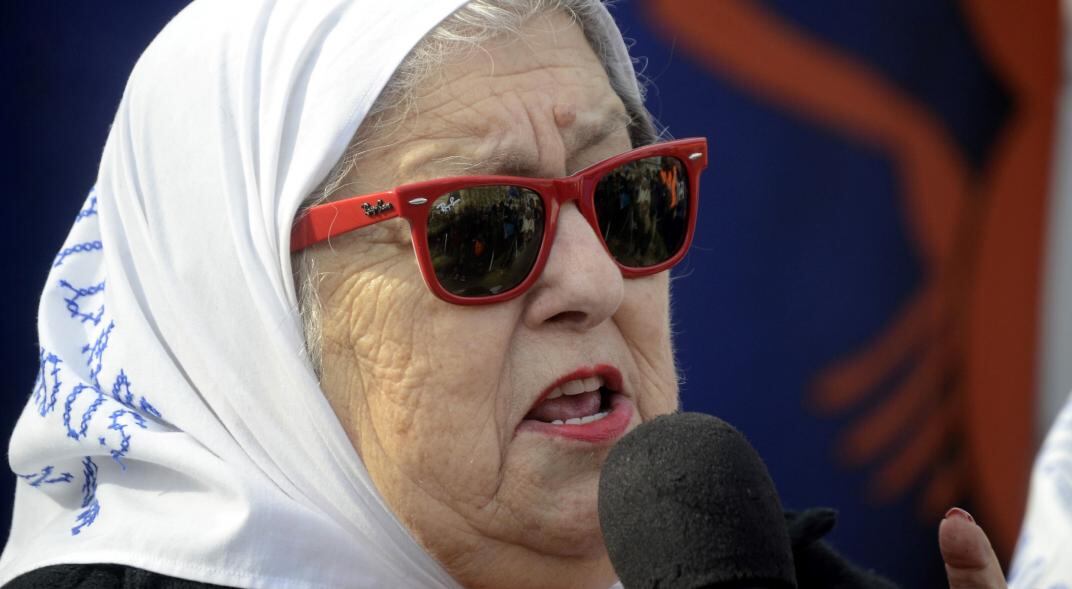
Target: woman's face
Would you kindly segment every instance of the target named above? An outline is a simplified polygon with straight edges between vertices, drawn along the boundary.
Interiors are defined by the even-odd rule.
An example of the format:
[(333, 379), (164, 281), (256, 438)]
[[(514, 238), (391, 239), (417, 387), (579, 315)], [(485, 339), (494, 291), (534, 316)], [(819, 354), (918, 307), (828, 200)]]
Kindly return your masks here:
[[(610, 447), (622, 431), (677, 408), (677, 386), (670, 345), (667, 274), (626, 281), (574, 205), (564, 207), (547, 265), (535, 286), (524, 295), (504, 303), (471, 307), (455, 306), (435, 298), (422, 282), (405, 223), (397, 220), (337, 238), (315, 250), (323, 313), (323, 388), (389, 507), (458, 581), (470, 587), (509, 586), (606, 587), (614, 577), (602, 541), (596, 512), (598, 473)], [(580, 29), (562, 15), (533, 18), (518, 38), (488, 44), (451, 64), (422, 88), (403, 125), (372, 139), (371, 150), (347, 180), (347, 195), (387, 189), (403, 183), (445, 176), (484, 173), (558, 177), (630, 149), (626, 111)], [(619, 426), (580, 427), (547, 423), (553, 418), (597, 413), (613, 401)], [(605, 385), (601, 392), (567, 395), (550, 404), (545, 399), (559, 383), (568, 394)]]

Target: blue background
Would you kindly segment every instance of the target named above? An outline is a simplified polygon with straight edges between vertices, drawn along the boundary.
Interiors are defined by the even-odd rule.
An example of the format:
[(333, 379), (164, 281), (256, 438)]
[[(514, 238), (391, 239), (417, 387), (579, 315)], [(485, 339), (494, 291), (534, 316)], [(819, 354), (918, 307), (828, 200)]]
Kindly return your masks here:
[[(654, 31), (640, 1), (622, 2), (615, 11), (636, 55), (646, 57), (645, 75), (653, 81), (648, 107), (678, 137), (705, 135), (711, 140), (711, 165), (705, 175), (699, 232), (691, 255), (675, 272), (673, 303), (685, 408), (715, 413), (740, 427), (764, 457), (788, 507), (826, 505), (838, 508), (842, 518), (831, 539), (847, 555), (896, 579), (906, 587), (941, 586), (943, 577), (936, 539), (937, 521), (922, 521), (917, 515), (915, 490), (880, 506), (863, 499), (869, 471), (840, 468), (833, 458), (837, 436), (867, 405), (833, 419), (813, 415), (803, 403), (816, 373), (870, 339), (921, 282), (920, 262), (907, 236), (897, 176), (886, 155), (763, 101), (675, 47), (674, 40)], [(3, 177), (8, 187), (2, 233), (4, 253), (3, 379), (0, 397), (0, 432), (9, 432), (32, 387), (38, 354), (34, 324), (37, 298), (51, 261), (96, 174), (99, 156), (127, 76), (141, 51), (185, 1), (95, 3), (51, 0), (2, 2), (3, 81)], [(933, 111), (975, 168), (982, 165), (1011, 105), (1009, 99), (980, 56), (956, 3), (949, 0), (874, 0), (870, 2), (769, 0), (762, 3), (790, 22), (863, 61)], [(0, 478), (3, 496), (12, 497), (15, 480), (6, 468)], [(0, 498), (0, 529), (8, 529), (11, 501)]]

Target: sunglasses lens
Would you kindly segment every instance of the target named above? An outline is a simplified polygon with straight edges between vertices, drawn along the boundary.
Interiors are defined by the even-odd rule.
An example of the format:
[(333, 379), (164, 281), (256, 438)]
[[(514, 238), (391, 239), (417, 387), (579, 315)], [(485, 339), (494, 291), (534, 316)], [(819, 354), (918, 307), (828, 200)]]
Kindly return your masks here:
[(543, 237), (545, 214), (540, 196), (528, 188), (504, 185), (493, 185), (467, 188), (442, 195), (433, 202), (428, 216), (427, 239), (433, 267), (440, 285), (455, 296), (480, 297), (499, 294), (517, 286), (528, 276), (537, 258)]
[(685, 165), (677, 157), (657, 156), (636, 160), (620, 166), (603, 177), (596, 186), (594, 199), (597, 218), (602, 236), (610, 252), (619, 263), (626, 267), (643, 268), (657, 265), (673, 257), (683, 247), (689, 224), (689, 183)]

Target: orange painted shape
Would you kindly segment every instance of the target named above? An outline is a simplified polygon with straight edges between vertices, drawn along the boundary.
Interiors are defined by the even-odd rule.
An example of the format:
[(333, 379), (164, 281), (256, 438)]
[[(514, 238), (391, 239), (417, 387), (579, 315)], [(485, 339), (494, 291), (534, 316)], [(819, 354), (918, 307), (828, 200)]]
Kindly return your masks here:
[(867, 66), (821, 43), (762, 8), (758, 3), (738, 0), (654, 0), (648, 4), (656, 22), (672, 30), (671, 35), (689, 53), (772, 102), (863, 143), (877, 147), (894, 159), (905, 185), (906, 203), (915, 236), (931, 266), (942, 267), (953, 249), (951, 228), (960, 217), (965, 202), (968, 176), (965, 161), (937, 118)]
[(958, 463), (948, 465), (938, 465), (933, 476), (925, 488), (923, 500), (919, 510), (921, 519), (930, 519), (934, 514), (947, 509), (950, 505), (954, 505), (958, 499), (962, 497), (963, 483), (963, 469)]
[(921, 292), (910, 297), (908, 303), (896, 314), (890, 328), (856, 353), (824, 371), (819, 377), (815, 385), (816, 393), (812, 399), (818, 411), (828, 413), (843, 411), (855, 405), (879, 384), (883, 376), (890, 373), (907, 358), (920, 341), (931, 336), (935, 331), (938, 293), (936, 288), (924, 288)]
[(1002, 0), (968, 0), (962, 4), (984, 51), (1014, 92), (1016, 109), (983, 180), (983, 196), (990, 204), (982, 221), (979, 263), (973, 296), (969, 306), (967, 436), (973, 455), (973, 472), (981, 504), (992, 514), (987, 530), (1000, 541), (1000, 549), (1007, 555), (1018, 532), (1024, 509), (1031, 462), (1034, 451), (1034, 403), (1037, 384), (1036, 365), (1045, 222), (1047, 209), (1056, 102), (1060, 79), (1060, 9), (1055, 0), (1013, 4)]
[(943, 371), (948, 364), (949, 352), (941, 346), (933, 346), (925, 352), (924, 357), (911, 368), (909, 373), (895, 390), (881, 401), (877, 407), (850, 427), (841, 446), (843, 461), (850, 465), (864, 464), (876, 458), (883, 448), (888, 448), (906, 429), (910, 429), (925, 407), (939, 406), (940, 398), (934, 393), (941, 390)]
[(927, 415), (921, 423), (915, 424), (915, 432), (906, 445), (905, 449), (880, 469), (869, 493), (879, 502), (887, 502), (906, 492), (910, 484), (918, 479), (927, 469), (941, 448), (951, 423), (949, 412), (940, 410)]
[[(917, 346), (955, 347), (962, 356), (951, 360), (946, 369), (963, 371), (962, 395), (947, 406), (957, 410), (926, 424), (921, 437), (877, 474), (887, 490), (903, 487), (910, 474), (922, 470), (929, 453), (963, 426), (973, 470), (964, 482), (959, 467), (934, 473), (922, 499), (933, 510), (963, 482), (981, 506), (998, 551), (1007, 555), (1018, 533), (1032, 448), (1032, 413), (1042, 237), (1058, 69), (1059, 18), (1056, 0), (1014, 4), (1001, 0), (964, 0), (963, 6), (979, 42), (1014, 94), (1015, 115), (982, 178), (970, 179), (965, 161), (940, 123), (929, 112), (866, 66), (813, 38), (754, 3), (743, 0), (651, 0), (650, 14), (686, 52), (769, 102), (886, 152), (899, 172), (911, 235), (924, 261), (926, 273), (922, 289), (898, 316), (858, 353), (830, 367), (817, 381), (814, 401), (822, 411), (841, 411), (863, 401), (892, 369)], [(957, 235), (969, 241), (955, 244)]]

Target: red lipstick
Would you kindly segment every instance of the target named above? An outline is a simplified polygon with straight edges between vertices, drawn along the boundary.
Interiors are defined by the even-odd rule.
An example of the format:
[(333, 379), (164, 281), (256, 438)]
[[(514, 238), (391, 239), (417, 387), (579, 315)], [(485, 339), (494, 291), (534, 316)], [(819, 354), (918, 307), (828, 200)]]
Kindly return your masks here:
[(598, 414), (603, 416), (597, 419), (583, 423), (563, 423), (559, 420), (554, 422), (530, 418), (524, 419), (518, 427), (518, 431), (525, 431), (591, 443), (598, 443), (616, 440), (624, 434), (630, 423), (635, 410), (632, 401), (622, 393), (622, 378), (620, 373), (615, 367), (608, 365), (599, 365), (578, 369), (557, 379), (542, 392), (533, 406), (535, 408), (546, 400), (551, 393), (566, 383), (587, 378), (598, 377), (602, 379), (603, 385), (600, 390), (601, 404)]

